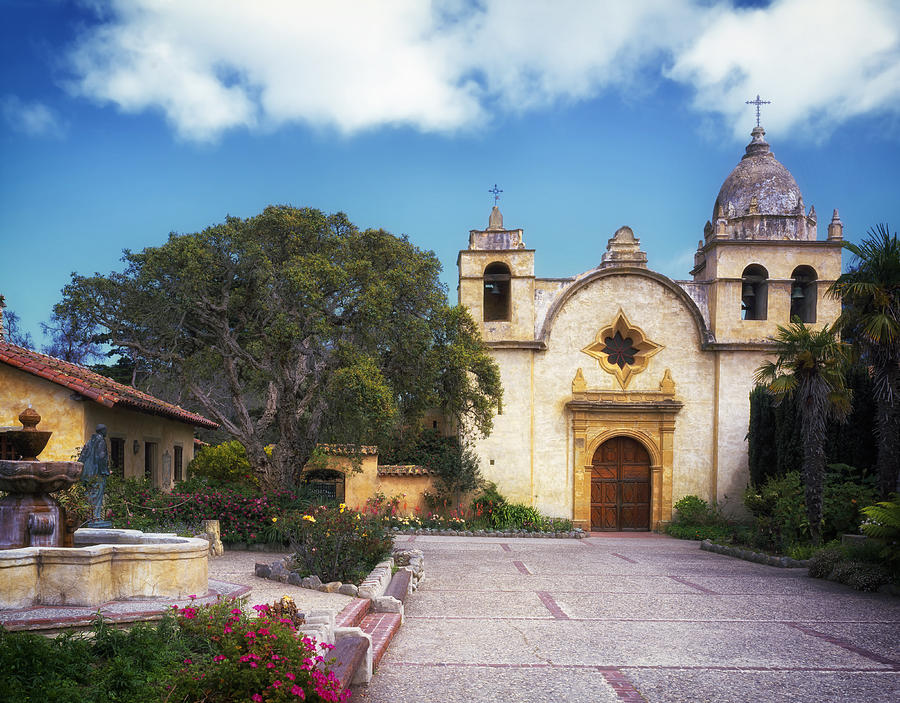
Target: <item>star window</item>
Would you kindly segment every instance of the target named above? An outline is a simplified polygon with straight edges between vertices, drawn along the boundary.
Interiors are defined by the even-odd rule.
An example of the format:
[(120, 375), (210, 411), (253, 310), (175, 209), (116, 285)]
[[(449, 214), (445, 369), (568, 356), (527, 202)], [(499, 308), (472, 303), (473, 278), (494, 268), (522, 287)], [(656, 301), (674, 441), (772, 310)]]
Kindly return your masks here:
[(606, 337), (604, 341), (606, 345), (601, 351), (608, 355), (608, 359), (609, 363), (617, 365), (620, 369), (624, 369), (625, 364), (635, 364), (635, 356), (639, 350), (632, 345), (633, 341), (631, 337), (623, 338), (621, 332), (617, 331), (614, 337)]
[(596, 359), (603, 370), (615, 376), (622, 389), (626, 389), (632, 377), (648, 367), (650, 358), (664, 347), (648, 339), (642, 330), (632, 325), (621, 309), (611, 323), (600, 329), (596, 335), (593, 343), (581, 350)]

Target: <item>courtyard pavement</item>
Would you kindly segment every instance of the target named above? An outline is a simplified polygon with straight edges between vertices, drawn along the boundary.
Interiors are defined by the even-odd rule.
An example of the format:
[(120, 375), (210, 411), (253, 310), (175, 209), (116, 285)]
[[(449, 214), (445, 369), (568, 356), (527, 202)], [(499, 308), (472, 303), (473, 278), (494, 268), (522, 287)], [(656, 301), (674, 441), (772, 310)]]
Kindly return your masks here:
[(399, 536), (397, 546), (420, 548), (425, 554), (425, 579), (406, 604), (406, 620), (369, 686), (355, 692), (352, 700), (369, 703), (495, 701), (525, 702), (576, 701), (647, 701), (651, 703), (805, 701), (820, 703), (875, 703), (900, 701), (900, 598), (861, 593), (833, 583), (808, 578), (805, 569), (777, 569), (699, 550), (699, 544), (646, 533), (616, 534), (579, 540)]

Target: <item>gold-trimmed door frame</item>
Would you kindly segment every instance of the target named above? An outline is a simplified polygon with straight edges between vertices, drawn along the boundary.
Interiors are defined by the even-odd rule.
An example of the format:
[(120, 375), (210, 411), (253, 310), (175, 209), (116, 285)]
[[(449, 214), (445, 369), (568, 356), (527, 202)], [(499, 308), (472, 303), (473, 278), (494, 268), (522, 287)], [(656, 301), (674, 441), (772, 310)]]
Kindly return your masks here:
[(661, 384), (664, 389), (657, 392), (597, 391), (575, 390), (566, 408), (570, 411), (574, 438), (573, 522), (584, 530), (590, 530), (591, 485), (593, 453), (606, 441), (618, 436), (630, 437), (638, 441), (646, 448), (651, 460), (650, 528), (657, 531), (661, 523), (670, 521), (672, 513), (672, 481), (674, 458), (675, 417), (684, 404), (674, 399), (674, 385), (667, 374), (668, 384)]

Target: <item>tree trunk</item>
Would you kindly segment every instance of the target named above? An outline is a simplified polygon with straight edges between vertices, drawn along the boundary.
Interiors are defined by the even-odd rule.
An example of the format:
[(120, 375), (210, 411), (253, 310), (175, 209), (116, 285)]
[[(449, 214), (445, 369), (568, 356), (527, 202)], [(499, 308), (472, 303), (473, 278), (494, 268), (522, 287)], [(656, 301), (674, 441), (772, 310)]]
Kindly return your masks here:
[(887, 500), (892, 492), (900, 492), (900, 403), (890, 403), (888, 399), (882, 397), (877, 400), (877, 423), (878, 457), (877, 461), (880, 499)]
[(824, 409), (816, 406), (820, 404), (810, 402), (810, 396), (807, 396), (806, 402), (799, 403), (801, 415), (801, 432), (803, 447), (803, 459), (802, 463), (805, 492), (805, 502), (811, 539), (814, 545), (820, 545), (822, 540), (821, 527), (823, 512), (823, 501), (825, 466), (824, 440), (826, 427)]

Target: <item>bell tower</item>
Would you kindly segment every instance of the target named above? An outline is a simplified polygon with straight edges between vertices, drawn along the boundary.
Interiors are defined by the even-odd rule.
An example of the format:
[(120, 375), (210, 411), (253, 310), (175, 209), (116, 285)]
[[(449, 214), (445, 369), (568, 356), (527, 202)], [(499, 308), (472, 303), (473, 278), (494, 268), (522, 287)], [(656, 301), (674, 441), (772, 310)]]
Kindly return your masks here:
[(825, 296), (826, 288), (840, 275), (843, 226), (835, 209), (826, 240), (818, 240), (816, 208), (806, 209), (800, 189), (790, 172), (774, 157), (761, 126), (755, 126), (745, 154), (723, 183), (713, 208), (713, 219), (704, 226), (704, 239), (699, 242), (692, 274), (694, 281), (707, 284), (710, 329), (719, 343), (762, 343), (775, 333), (778, 325), (786, 325), (795, 317), (807, 324), (832, 324), (840, 312), (840, 303)]
[(457, 263), (459, 274), (458, 296), (460, 303), (466, 306), (480, 327), (484, 340), (489, 343), (532, 341), (535, 335), (534, 286), (534, 250), (524, 248), (523, 229), (505, 229), (499, 207), (495, 204), (490, 214), (488, 226), (485, 230), (470, 230), (468, 248), (459, 252)]

